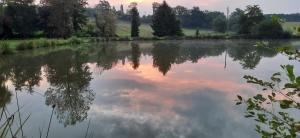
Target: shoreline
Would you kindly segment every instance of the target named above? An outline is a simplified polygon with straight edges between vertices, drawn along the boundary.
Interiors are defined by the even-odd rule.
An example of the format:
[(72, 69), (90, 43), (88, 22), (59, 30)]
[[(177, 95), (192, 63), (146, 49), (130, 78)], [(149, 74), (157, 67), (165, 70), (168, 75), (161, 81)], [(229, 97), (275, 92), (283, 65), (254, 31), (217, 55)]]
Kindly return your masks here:
[(23, 39), (16, 39), (0, 40), (0, 55), (8, 55), (25, 51), (44, 48), (64, 46), (71, 46), (75, 45), (92, 43), (115, 42), (133, 42), (138, 41), (136, 42), (151, 41), (164, 41), (177, 40), (181, 41), (190, 40), (200, 40), (198, 41), (205, 40), (250, 40), (267, 41), (290, 40), (300, 40), (300, 36), (293, 36), (289, 38), (265, 38), (252, 36), (232, 35), (202, 35), (198, 37), (190, 36), (186, 36), (178, 37), (180, 36), (170, 37), (141, 37), (137, 38), (125, 37), (112, 37), (108, 38), (98, 37), (73, 37), (66, 39), (53, 39), (49, 38)]

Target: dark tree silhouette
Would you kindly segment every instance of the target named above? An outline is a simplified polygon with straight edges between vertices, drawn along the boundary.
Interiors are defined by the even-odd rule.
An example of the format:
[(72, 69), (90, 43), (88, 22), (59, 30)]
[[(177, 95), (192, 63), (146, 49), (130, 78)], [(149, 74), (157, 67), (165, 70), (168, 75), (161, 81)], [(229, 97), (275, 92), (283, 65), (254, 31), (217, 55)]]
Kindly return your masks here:
[(87, 55), (84, 55), (79, 52), (74, 52), (67, 50), (55, 53), (48, 57), (47, 66), (45, 70), (47, 79), (51, 86), (45, 93), (46, 101), (46, 105), (51, 106), (56, 104), (55, 112), (60, 123), (62, 123), (66, 126), (70, 125), (74, 125), (78, 122), (80, 122), (87, 118), (87, 113), (93, 100), (95, 95), (89, 86), (91, 79), (91, 72), (89, 71), (89, 67), (85, 64)]
[(133, 6), (130, 12), (131, 12), (131, 37), (139, 37), (139, 26), (141, 25), (140, 20), (140, 18), (138, 10), (136, 6)]
[(160, 72), (164, 75), (168, 74), (167, 73), (171, 68), (172, 64), (175, 64), (176, 60), (177, 57), (178, 59), (180, 47), (174, 43), (155, 43), (152, 51), (153, 59), (153, 66), (158, 68)]
[(180, 22), (176, 17), (175, 13), (171, 7), (164, 1), (155, 11), (154, 16), (153, 14), (152, 24), (151, 26), (154, 32), (153, 35), (161, 37), (164, 36), (179, 36), (183, 35), (180, 24)]
[(131, 43), (132, 50), (131, 53), (131, 59), (130, 59), (132, 63), (132, 67), (133, 69), (137, 69), (139, 67), (140, 63), (141, 51), (139, 45), (140, 44), (135, 43)]

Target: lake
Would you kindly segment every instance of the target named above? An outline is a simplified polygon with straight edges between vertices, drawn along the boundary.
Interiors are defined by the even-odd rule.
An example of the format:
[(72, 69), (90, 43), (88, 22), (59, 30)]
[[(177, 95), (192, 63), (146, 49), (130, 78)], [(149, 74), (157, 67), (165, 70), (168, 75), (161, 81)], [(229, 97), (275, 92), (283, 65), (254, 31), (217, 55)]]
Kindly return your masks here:
[[(300, 67), (299, 62), (291, 61), (284, 55), (278, 53), (272, 48), (254, 47), (256, 41), (236, 40), (225, 41), (221, 40), (209, 40), (205, 41), (168, 41), (146, 42), (113, 42), (102, 44), (89, 44), (72, 48), (59, 48), (30, 51), (0, 58), (0, 86), (1, 96), (0, 108), (5, 107), (9, 113), (15, 113), (19, 107), (20, 113), (15, 115), (14, 129), (18, 129), (20, 117), (22, 122), (30, 115), (18, 136), (35, 137), (46, 137), (47, 133), (49, 138), (101, 138), (217, 138), (247, 138), (260, 137), (255, 131), (255, 122), (249, 119), (244, 118), (244, 107), (235, 105), (236, 95), (253, 96), (260, 88), (247, 83), (243, 78), (244, 75), (253, 75), (262, 79), (269, 79), (274, 72), (280, 71), (280, 64), (294, 64), (296, 69)], [(300, 41), (278, 41), (269, 43), (273, 48), (281, 46), (291, 45), (300, 48)], [(300, 70), (296, 70), (296, 74), (300, 74)]]

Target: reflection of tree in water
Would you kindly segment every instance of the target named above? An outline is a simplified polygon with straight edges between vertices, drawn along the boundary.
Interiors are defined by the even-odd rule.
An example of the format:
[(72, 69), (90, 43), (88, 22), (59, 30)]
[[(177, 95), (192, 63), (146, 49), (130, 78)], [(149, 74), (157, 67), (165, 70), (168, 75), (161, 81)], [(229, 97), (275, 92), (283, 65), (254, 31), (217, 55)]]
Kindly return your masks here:
[(131, 54), (131, 58), (130, 58), (132, 66), (133, 69), (137, 69), (139, 67), (140, 63), (141, 51), (139, 45), (140, 44), (135, 43), (131, 43), (131, 49), (132, 47)]
[(6, 80), (1, 71), (0, 73), (0, 108), (3, 107), (8, 103), (10, 103), (12, 95), (10, 91), (8, 89), (6, 85), (5, 87), (5, 82)]
[(210, 44), (202, 45), (197, 44), (195, 45), (189, 44), (191, 45), (183, 46), (180, 49), (180, 55), (177, 59), (176, 63), (179, 64), (186, 62), (188, 60), (192, 62), (193, 63), (197, 63), (199, 59), (208, 57), (213, 56), (218, 56), (222, 54), (225, 51), (226, 47), (222, 45), (214, 45)]
[(259, 47), (251, 46), (231, 46), (227, 47), (229, 48), (228, 52), (230, 57), (232, 57), (234, 61), (239, 61), (243, 68), (246, 69), (255, 69), (255, 68), (259, 63), (263, 56), (264, 57), (274, 57), (277, 53), (274, 49), (268, 48)]
[(179, 52), (180, 48), (177, 44), (173, 43), (155, 43), (153, 49), (152, 48), (153, 62), (153, 66), (158, 68), (161, 73), (163, 73), (163, 75), (167, 75), (165, 74), (171, 69), (172, 63), (173, 65), (176, 61), (176, 59), (179, 55)]
[(46, 101), (46, 105), (50, 106), (52, 105), (56, 105), (55, 112), (60, 122), (64, 124), (65, 126), (70, 125), (74, 125), (78, 122), (80, 122), (87, 118), (87, 113), (93, 100), (95, 95), (89, 87), (91, 79), (91, 72), (89, 71), (89, 67), (85, 64), (87, 55), (83, 55), (79, 52), (74, 52), (70, 50), (65, 50), (63, 51), (57, 52), (50, 55), (47, 59), (47, 66), (45, 69), (47, 79), (51, 86), (45, 93)]
[(113, 68), (118, 62), (118, 54), (116, 46), (112, 44), (105, 44), (101, 47), (103, 48), (98, 52), (97, 57), (97, 66), (103, 68), (103, 70), (108, 70)]
[(41, 60), (37, 57), (27, 57), (25, 58), (21, 56), (15, 56), (17, 57), (12, 57), (12, 60), (10, 64), (9, 63), (11, 81), (15, 87), (16, 90), (20, 90), (21, 91), (23, 87), (27, 87), (26, 88), (29, 92), (33, 92), (33, 88), (35, 85), (39, 85), (40, 80), (42, 79), (41, 76)]

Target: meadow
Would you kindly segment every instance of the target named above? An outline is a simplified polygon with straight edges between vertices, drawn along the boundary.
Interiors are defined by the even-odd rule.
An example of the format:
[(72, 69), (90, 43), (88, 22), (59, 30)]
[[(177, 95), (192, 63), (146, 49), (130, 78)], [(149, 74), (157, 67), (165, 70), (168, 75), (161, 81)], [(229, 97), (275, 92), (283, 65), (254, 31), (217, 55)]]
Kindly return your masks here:
[(282, 23), (284, 24), (282, 25), (285, 31), (286, 30), (292, 32), (294, 34), (296, 34), (297, 33), (295, 29), (295, 27), (300, 27), (300, 22), (284, 22), (286, 23)]
[[(130, 35), (130, 33), (131, 27), (129, 22), (119, 21), (117, 25), (117, 35), (120, 37), (129, 37)], [(151, 26), (148, 24), (141, 24), (140, 29), (140, 36), (143, 37), (153, 37), (152, 32), (153, 32)], [(182, 28), (184, 29), (182, 29), (185, 36), (195, 36), (196, 30), (197, 29)], [(218, 34), (210, 30), (201, 29), (199, 30), (200, 34)]]

